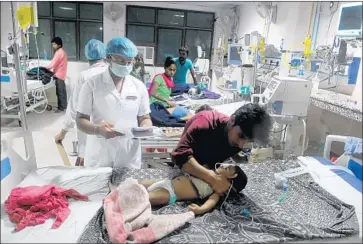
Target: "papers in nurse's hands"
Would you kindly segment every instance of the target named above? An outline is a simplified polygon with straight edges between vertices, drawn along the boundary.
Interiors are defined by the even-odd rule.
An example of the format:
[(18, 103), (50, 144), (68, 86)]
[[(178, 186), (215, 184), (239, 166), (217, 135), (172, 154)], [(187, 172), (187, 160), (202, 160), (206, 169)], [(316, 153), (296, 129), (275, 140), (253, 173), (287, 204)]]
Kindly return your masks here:
[(153, 127), (148, 128), (144, 127), (134, 127), (130, 126), (127, 122), (122, 120), (122, 121), (117, 122), (112, 129), (113, 130), (124, 135), (121, 136), (132, 138), (142, 138), (153, 137), (154, 135), (153, 131)]

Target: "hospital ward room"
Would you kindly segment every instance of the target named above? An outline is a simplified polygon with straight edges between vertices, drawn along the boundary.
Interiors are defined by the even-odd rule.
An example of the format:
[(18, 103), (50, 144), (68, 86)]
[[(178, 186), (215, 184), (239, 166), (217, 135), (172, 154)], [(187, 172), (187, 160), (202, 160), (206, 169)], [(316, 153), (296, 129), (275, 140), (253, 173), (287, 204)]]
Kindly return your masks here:
[(333, 2), (265, 1), (86, 1), (1, 1), (1, 243), (325, 243), (362, 243), (362, 2), (354, 1)]

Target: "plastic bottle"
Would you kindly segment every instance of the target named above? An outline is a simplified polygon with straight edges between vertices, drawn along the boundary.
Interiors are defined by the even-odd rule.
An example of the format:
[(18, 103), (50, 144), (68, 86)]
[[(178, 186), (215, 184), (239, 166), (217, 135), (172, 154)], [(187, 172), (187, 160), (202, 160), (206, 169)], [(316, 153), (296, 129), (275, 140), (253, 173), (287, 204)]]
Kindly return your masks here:
[(298, 75), (303, 76), (304, 74), (304, 66), (303, 62), (299, 65), (298, 74)]
[(44, 60), (48, 60), (47, 53), (45, 49), (44, 50)]

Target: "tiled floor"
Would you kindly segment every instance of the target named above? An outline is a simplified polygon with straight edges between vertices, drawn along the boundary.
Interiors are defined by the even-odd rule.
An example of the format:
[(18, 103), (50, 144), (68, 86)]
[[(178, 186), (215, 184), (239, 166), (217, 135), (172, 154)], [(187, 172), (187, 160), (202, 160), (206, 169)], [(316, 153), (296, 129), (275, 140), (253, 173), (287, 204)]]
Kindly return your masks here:
[[(64, 118), (64, 113), (57, 114), (53, 112), (47, 111), (41, 114), (31, 113), (27, 114), (27, 119), (28, 127), (29, 131), (33, 132), (33, 138), (36, 158), (38, 166), (39, 167), (62, 165), (64, 165), (55, 143), (54, 138), (57, 133), (61, 130)], [(73, 149), (72, 141), (76, 139), (76, 134), (74, 129), (67, 133), (66, 137), (63, 142), (64, 147), (67, 153), (71, 153)], [(9, 124), (5, 125), (2, 122), (1, 129), (2, 134), (14, 131), (19, 131), (23, 130), (19, 127), (17, 119)], [(20, 155), (24, 155), (24, 145), (21, 140), (14, 140), (13, 145), (14, 150), (18, 152)], [(69, 156), (70, 160), (74, 164), (76, 157)]]

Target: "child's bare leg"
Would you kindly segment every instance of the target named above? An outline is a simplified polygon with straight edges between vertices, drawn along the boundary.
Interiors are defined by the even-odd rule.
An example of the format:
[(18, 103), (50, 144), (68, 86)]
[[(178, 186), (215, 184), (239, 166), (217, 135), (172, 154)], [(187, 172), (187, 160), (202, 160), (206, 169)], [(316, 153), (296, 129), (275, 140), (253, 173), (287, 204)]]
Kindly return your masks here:
[(154, 180), (138, 180), (138, 183), (142, 185), (146, 188), (147, 188), (153, 184), (161, 180), (152, 179)]
[(169, 193), (166, 189), (156, 189), (156, 190), (149, 192), (149, 199), (152, 206), (165, 205), (169, 203), (170, 194)]

